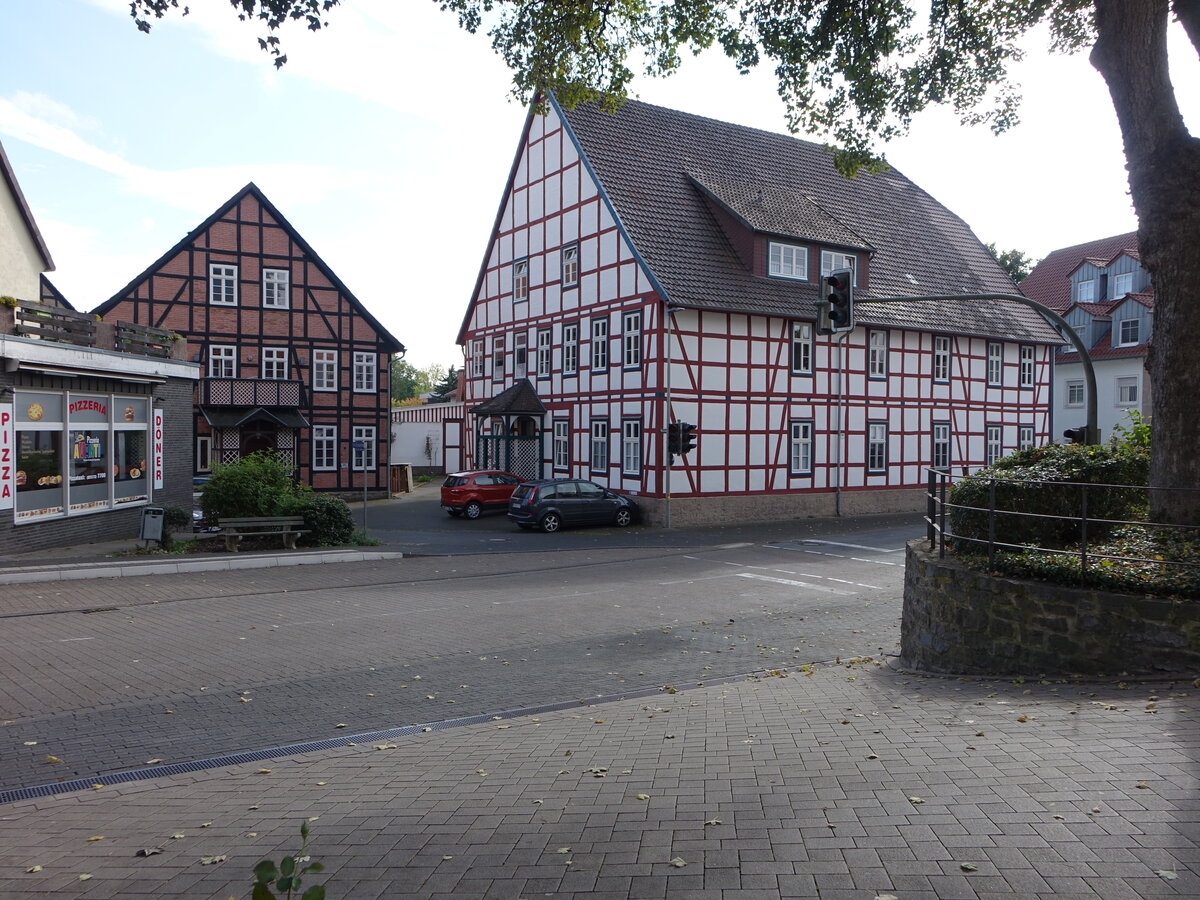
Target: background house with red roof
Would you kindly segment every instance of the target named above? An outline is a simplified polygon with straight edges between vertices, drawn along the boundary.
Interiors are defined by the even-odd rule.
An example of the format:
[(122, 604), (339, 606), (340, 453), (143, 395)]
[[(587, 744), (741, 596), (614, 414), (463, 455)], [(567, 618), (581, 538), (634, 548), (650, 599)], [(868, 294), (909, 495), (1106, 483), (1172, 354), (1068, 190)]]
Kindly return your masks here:
[[(565, 111), (550, 97), (548, 112), (528, 117), (459, 335), (465, 353), (463, 465), (506, 468), (524, 478), (584, 478), (636, 496), (650, 521), (662, 521), (669, 506), (673, 523), (734, 521), (918, 508), (929, 466), (975, 469), (1012, 450), (1048, 439), (1050, 359), (1061, 337), (1033, 310), (1018, 304), (978, 302), (871, 303), (892, 296), (1012, 293), (1012, 282), (963, 221), (895, 170), (843, 179), (822, 145), (630, 100), (613, 115), (587, 103)], [(816, 334), (821, 278), (842, 267), (852, 269), (859, 301), (854, 331), (830, 336)], [(673, 458), (666, 443), (670, 423), (697, 425), (695, 450)]]
[[(1149, 409), (1148, 382), (1144, 364), (1153, 327), (1154, 297), (1148, 274), (1140, 264), (1136, 233), (1127, 233), (1053, 251), (1041, 261), (1019, 287), (1025, 295), (1061, 313), (1090, 350), (1097, 378), (1098, 423), (1103, 440), (1111, 436), (1115, 425), (1129, 425), (1129, 414)], [(1055, 436), (1086, 423), (1086, 389), (1082, 365), (1072, 345), (1066, 344), (1056, 352), (1052, 393), (1052, 429)]]

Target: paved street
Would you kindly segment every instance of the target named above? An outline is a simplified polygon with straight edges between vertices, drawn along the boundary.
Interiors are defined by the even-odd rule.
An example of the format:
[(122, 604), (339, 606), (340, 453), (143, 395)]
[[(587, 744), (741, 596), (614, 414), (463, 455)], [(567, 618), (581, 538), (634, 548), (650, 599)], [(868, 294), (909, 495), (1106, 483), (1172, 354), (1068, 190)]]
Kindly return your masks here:
[[(528, 550), (300, 567), (9, 585), (0, 588), (0, 792), (0, 897), (246, 897), (254, 863), (296, 849), (300, 822), (312, 820), (311, 854), (325, 864), (330, 897), (511, 898), (549, 896), (739, 900), (795, 896), (839, 900), (1200, 896), (1200, 726), (1193, 684), (1085, 684), (927, 679), (896, 670), (904, 539), (915, 527), (858, 520), (836, 529), (798, 521), (757, 530), (665, 533), (646, 530), (531, 535)], [(80, 789), (55, 796), (29, 788), (76, 778)], [(504, 522), (446, 538), (504, 538)], [(270, 748), (322, 740), (321, 749), (271, 754)], [(135, 781), (111, 773), (145, 769)]]

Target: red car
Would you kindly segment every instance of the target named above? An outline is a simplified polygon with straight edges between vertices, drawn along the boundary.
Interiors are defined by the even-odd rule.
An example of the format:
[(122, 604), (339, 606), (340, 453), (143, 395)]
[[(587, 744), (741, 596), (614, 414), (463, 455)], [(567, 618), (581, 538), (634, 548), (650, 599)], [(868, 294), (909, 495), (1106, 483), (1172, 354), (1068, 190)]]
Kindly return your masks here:
[(485, 470), (449, 474), (441, 487), (441, 506), (453, 517), (464, 516), (469, 519), (477, 519), (485, 509), (506, 509), (513, 491), (523, 480), (510, 473), (497, 470)]

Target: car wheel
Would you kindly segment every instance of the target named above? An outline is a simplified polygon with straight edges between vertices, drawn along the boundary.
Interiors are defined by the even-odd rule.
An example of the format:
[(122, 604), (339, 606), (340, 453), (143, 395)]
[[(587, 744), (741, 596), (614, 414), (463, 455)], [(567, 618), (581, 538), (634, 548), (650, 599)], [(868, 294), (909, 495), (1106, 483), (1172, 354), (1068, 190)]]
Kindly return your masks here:
[(617, 510), (614, 521), (617, 527), (627, 527), (633, 522), (633, 516), (631, 510), (623, 507)]
[(544, 515), (540, 521), (540, 526), (543, 532), (548, 533), (552, 533), (558, 531), (561, 527), (561, 518), (557, 513), (549, 512)]
[(482, 512), (482, 507), (480, 503), (476, 501), (469, 501), (463, 509), (463, 513), (467, 519), (473, 520), (479, 518)]

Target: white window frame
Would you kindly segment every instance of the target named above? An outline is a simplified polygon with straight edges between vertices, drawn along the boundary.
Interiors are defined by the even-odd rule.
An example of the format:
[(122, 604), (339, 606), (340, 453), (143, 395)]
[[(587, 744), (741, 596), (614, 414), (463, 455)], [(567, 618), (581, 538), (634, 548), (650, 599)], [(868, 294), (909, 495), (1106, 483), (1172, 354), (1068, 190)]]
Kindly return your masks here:
[(1034, 425), (1018, 425), (1018, 450), (1025, 450), (1032, 449), (1034, 445), (1035, 437)]
[(609, 321), (607, 317), (591, 319), (591, 369), (596, 372), (609, 369)]
[(528, 374), (528, 335), (524, 332), (516, 332), (513, 338), (513, 374), (516, 379), (526, 378)]
[(608, 420), (593, 420), (590, 427), (591, 439), (589, 464), (592, 474), (607, 474), (609, 466), (609, 452), (610, 428)]
[(287, 309), (290, 305), (290, 271), (286, 269), (264, 268), (262, 272), (261, 293), (261, 300), (263, 308), (278, 309)]
[(821, 255), (821, 276), (824, 277), (839, 269), (848, 268), (852, 273), (852, 283), (857, 287), (857, 255), (838, 251), (822, 250)]
[(792, 326), (791, 361), (791, 373), (799, 375), (813, 375), (813, 357), (814, 341), (813, 324), (808, 322), (794, 322)]
[(1123, 407), (1136, 406), (1140, 401), (1140, 378), (1135, 375), (1116, 378), (1116, 405)]
[(1004, 455), (1003, 450), (1003, 426), (998, 424), (988, 424), (985, 428), (985, 466), (990, 466)]
[(287, 380), (289, 375), (288, 352), (287, 348), (263, 348), (260, 369), (260, 377), (264, 380)]
[(208, 345), (208, 378), (238, 378), (238, 354), (236, 345)]
[(561, 278), (563, 287), (575, 286), (579, 280), (579, 248), (577, 244), (562, 247), (562, 269)]
[(375, 393), (377, 389), (377, 369), (378, 359), (376, 353), (370, 352), (354, 351), (353, 356), (353, 393)]
[(482, 377), (485, 373), (486, 360), (485, 347), (485, 342), (481, 339), (474, 339), (472, 343), (471, 377), (476, 378)]
[(784, 278), (796, 280), (808, 280), (808, 261), (809, 251), (806, 246), (772, 241), (768, 243), (768, 275), (772, 277)]
[[(1117, 331), (1118, 340), (1116, 345), (1120, 347), (1137, 345), (1140, 341), (1141, 337), (1141, 322), (1139, 318), (1130, 318), (1122, 319), (1118, 322)], [(1132, 337), (1129, 337), (1127, 332), (1132, 332)]]
[(931, 437), (931, 467), (943, 471), (949, 471), (951, 464), (951, 427), (950, 422), (944, 421), (932, 422)]
[(1024, 388), (1033, 388), (1035, 383), (1035, 351), (1033, 346), (1022, 344), (1019, 348), (1019, 387)]
[(335, 392), (339, 389), (338, 382), (338, 350), (312, 350), (312, 383), (314, 391), (329, 392)]
[(868, 374), (870, 379), (886, 379), (888, 375), (888, 343), (889, 333), (885, 330), (870, 330), (868, 338), (869, 350)]
[(492, 382), (502, 382), (505, 378), (505, 340), (503, 335), (498, 335), (493, 338), (492, 361)]
[(362, 451), (354, 450), (351, 443), (351, 471), (374, 471), (376, 467), (376, 426), (352, 426), (352, 441), (362, 441), (365, 445)]
[(1081, 407), (1084, 405), (1086, 393), (1085, 382), (1081, 380), (1066, 382), (1066, 390), (1065, 407)]
[(1083, 303), (1091, 303), (1095, 302), (1095, 279), (1077, 281), (1075, 288), (1075, 296), (1076, 302)]
[(886, 473), (888, 464), (888, 426), (886, 422), (869, 422), (867, 436), (867, 472), (871, 474), (879, 474)]
[(570, 425), (569, 420), (556, 418), (553, 422), (553, 468), (557, 471), (568, 471), (570, 464)]
[(337, 434), (337, 427), (332, 425), (313, 425), (311, 431), (311, 459), (313, 471), (336, 471), (338, 459)]
[(216, 305), (236, 306), (238, 302), (238, 269), (236, 265), (209, 263), (209, 304)]
[(579, 324), (575, 322), (562, 325), (563, 344), (562, 367), (564, 375), (575, 375), (578, 371), (579, 345)]
[(630, 477), (640, 477), (642, 473), (642, 422), (638, 419), (622, 419), (622, 475)]
[[(1111, 299), (1118, 299), (1125, 296), (1133, 291), (1133, 272), (1126, 272), (1124, 273), (1118, 273), (1113, 276), (1113, 294)], [(1123, 280), (1126, 285), (1123, 291), (1120, 286)]]
[(642, 314), (640, 310), (622, 313), (622, 367), (627, 370), (640, 368), (642, 363)]
[(519, 302), (527, 301), (529, 294), (529, 263), (528, 259), (514, 261), (512, 270), (513, 284), (513, 302)]
[(951, 362), (951, 337), (944, 335), (934, 335), (933, 340), (933, 352), (932, 375), (933, 381), (937, 383), (946, 383), (950, 382)]
[(196, 438), (196, 471), (201, 472), (210, 472), (212, 461), (212, 435), (198, 435)]
[(542, 378), (550, 377), (552, 369), (552, 350), (553, 340), (552, 328), (542, 328), (537, 331), (537, 377)]
[(1002, 342), (988, 342), (986, 353), (986, 382), (989, 387), (1003, 387), (1003, 380), (1004, 346)]
[(789, 424), (789, 471), (792, 476), (810, 476), (813, 471), (813, 446), (814, 424), (813, 420), (791, 420)]

